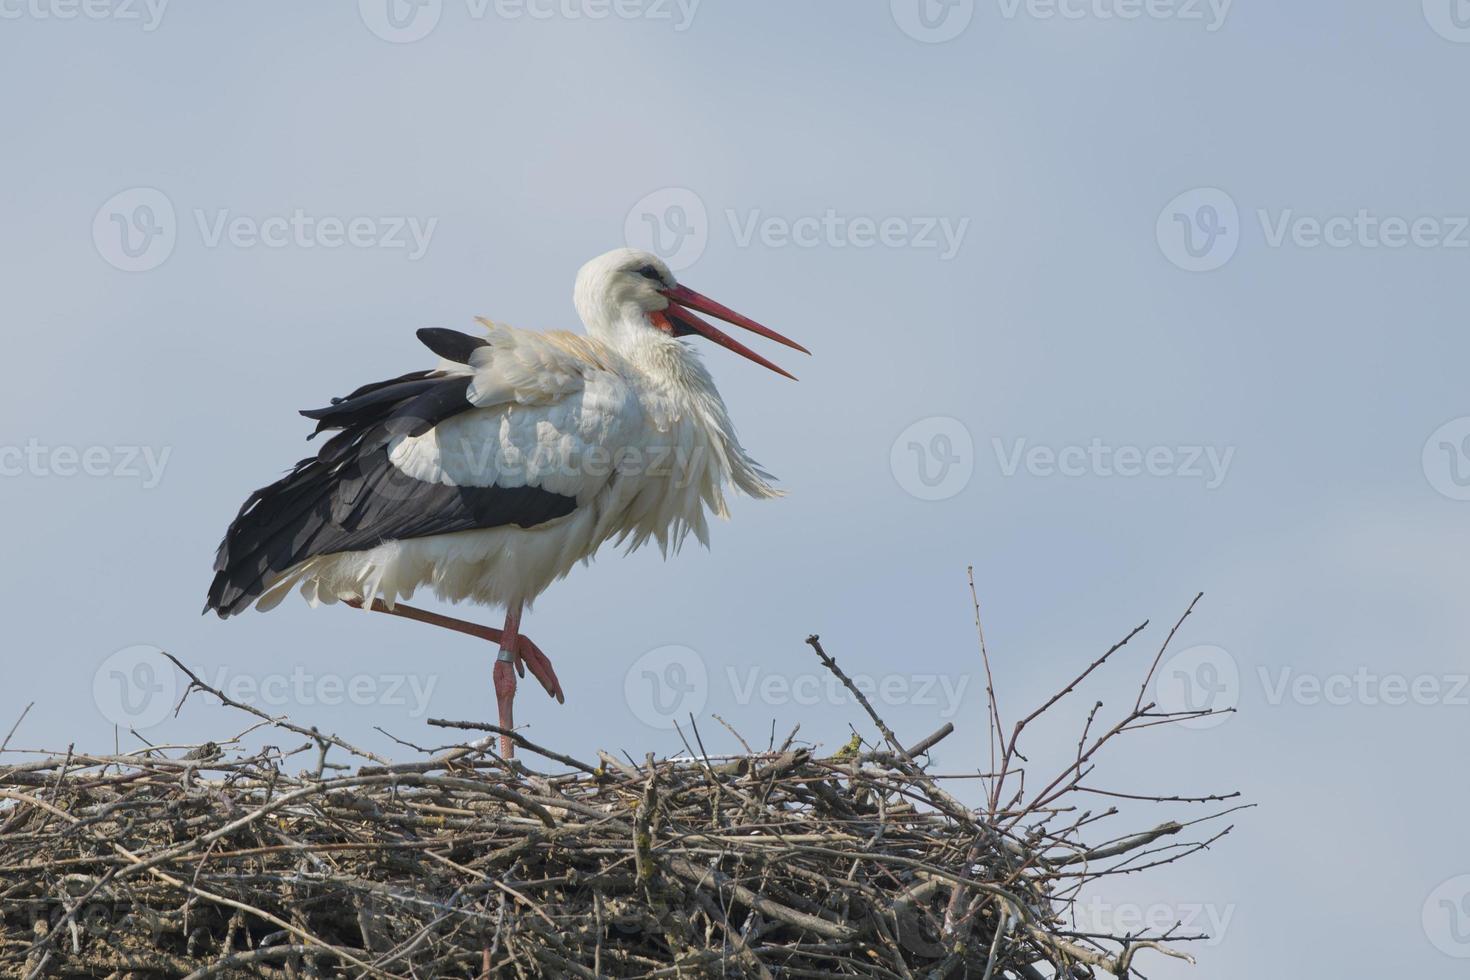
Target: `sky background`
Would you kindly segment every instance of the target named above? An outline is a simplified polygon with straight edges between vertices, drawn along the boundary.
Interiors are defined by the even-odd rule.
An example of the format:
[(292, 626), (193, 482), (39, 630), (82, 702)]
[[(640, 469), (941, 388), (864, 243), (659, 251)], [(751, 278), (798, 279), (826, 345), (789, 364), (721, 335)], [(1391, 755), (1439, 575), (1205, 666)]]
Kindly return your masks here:
[[(1232, 836), (1183, 864), (1112, 882), (1091, 906), (1102, 921), (1185, 918), (1216, 937), (1196, 949), (1200, 966), (1141, 958), (1150, 977), (1463, 975), (1470, 948), (1468, 604), (1470, 476), (1468, 293), (1470, 4), (1150, 0), (917, 1), (627, 0), (610, 17), (592, 0), (191, 4), (0, 0), (4, 382), (0, 386), (0, 606), (5, 622), (0, 730), (34, 702), (11, 747), (97, 749), (213, 739), (245, 723), (195, 697), (170, 717), (180, 686), (152, 650), (165, 649), (250, 702), (387, 753), (445, 741), (425, 720), (493, 718), (489, 648), (414, 624), (292, 602), (226, 623), (200, 617), (214, 546), (245, 496), (307, 453), (299, 409), (433, 362), (412, 336), (420, 326), (471, 327), (475, 314), (530, 328), (575, 328), (571, 281), (582, 261), (625, 242), (662, 249), (686, 282), (810, 346), (815, 356), (772, 354), (803, 378), (795, 385), (716, 348), (705, 351), (747, 447), (791, 492), (779, 502), (738, 501), (707, 553), (604, 555), (545, 594), (524, 626), (559, 667), (566, 707), (525, 686), (516, 708), (531, 738), (571, 753), (684, 751), (669, 719), (693, 713), (712, 752), (736, 748), (713, 714), (763, 743), (773, 727), (834, 750), (864, 718), (826, 683), (803, 638), (815, 632), (849, 672), (875, 680), (879, 710), (910, 741), (954, 721), (936, 768), (969, 773), (987, 764), (984, 691), (965, 569), (972, 564), (1004, 716), (1017, 719), (1145, 618), (1152, 627), (1033, 736), (1035, 767), (1065, 756), (1093, 699), (1124, 712), (1169, 627), (1201, 590), (1151, 693), (1164, 707), (1238, 708), (1220, 724), (1137, 735), (1105, 757), (1095, 784), (1130, 793), (1243, 793)], [(1122, 834), (1180, 814), (1165, 805), (1112, 828)]]

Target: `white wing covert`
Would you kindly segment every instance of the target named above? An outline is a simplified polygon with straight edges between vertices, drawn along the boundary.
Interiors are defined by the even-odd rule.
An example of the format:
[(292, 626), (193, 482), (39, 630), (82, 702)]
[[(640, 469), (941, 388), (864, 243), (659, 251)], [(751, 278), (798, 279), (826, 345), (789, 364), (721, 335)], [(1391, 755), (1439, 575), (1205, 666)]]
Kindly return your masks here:
[(612, 473), (581, 461), (615, 445), (638, 420), (637, 402), (619, 376), (604, 369), (593, 344), (493, 326), (485, 339), (447, 330), (420, 330), (420, 340), (446, 360), (439, 370), (418, 372), (364, 387), (322, 409), (302, 413), (318, 422), (317, 432), (336, 431), (315, 457), (301, 461), (286, 477), (250, 496), (220, 545), (208, 608), (226, 616), (241, 612), (291, 570), (320, 555), (368, 552), (386, 543), (511, 526), (528, 529), (567, 518), (593, 499)]
[(615, 367), (614, 356), (594, 340), (567, 333), (533, 333), (483, 321), (489, 331), (485, 343), (471, 352), (464, 363), (440, 366), (468, 379), (467, 397), (474, 408), (442, 421), (426, 432), (399, 436), (389, 446), (393, 466), (418, 480), (462, 487), (534, 487), (588, 504), (613, 475), (617, 454), (633, 446), (644, 422), (639, 402)]

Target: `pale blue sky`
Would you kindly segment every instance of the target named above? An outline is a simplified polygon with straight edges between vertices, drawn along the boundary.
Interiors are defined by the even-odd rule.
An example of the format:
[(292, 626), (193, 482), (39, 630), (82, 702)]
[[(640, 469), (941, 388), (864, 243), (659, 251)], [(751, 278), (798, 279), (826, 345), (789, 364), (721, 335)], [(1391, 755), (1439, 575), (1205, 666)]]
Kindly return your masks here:
[[(469, 326), (476, 313), (529, 328), (576, 326), (569, 295), (576, 267), (654, 220), (687, 230), (683, 280), (808, 345), (815, 357), (774, 355), (804, 379), (793, 385), (718, 349), (706, 353), (747, 445), (791, 493), (780, 502), (740, 502), (708, 552), (604, 558), (548, 592), (525, 625), (558, 666), (570, 699), (563, 709), (526, 687), (517, 707), (533, 738), (575, 752), (681, 750), (643, 684), (681, 668), (708, 744), (731, 748), (713, 712), (753, 737), (801, 723), (804, 736), (832, 747), (859, 715), (815, 686), (811, 631), (852, 671), (889, 681), (887, 720), (914, 739), (951, 717), (960, 728), (937, 755), (946, 772), (983, 765), (984, 713), (964, 567), (974, 563), (1003, 704), (1014, 718), (1145, 617), (1155, 630), (1034, 743), (1038, 759), (1066, 753), (1094, 696), (1121, 710), (1164, 629), (1200, 589), (1208, 595), (1175, 644), (1189, 655), (1165, 679), (1193, 676), (1241, 712), (1216, 728), (1148, 736), (1105, 762), (1108, 786), (1170, 793), (1237, 789), (1260, 804), (1216, 850), (1154, 875), (1119, 881), (1105, 899), (1228, 923), (1196, 968), (1150, 960), (1150, 977), (1462, 975), (1470, 949), (1469, 876), (1465, 608), (1470, 417), (1464, 98), (1470, 68), (1470, 11), (1442, 3), (1233, 3), (1157, 0), (1134, 20), (1128, 0), (1033, 3), (992, 0), (928, 10), (945, 43), (924, 43), (914, 7), (896, 4), (626, 1), (632, 17), (568, 17), (598, 0), (497, 4), (443, 0), (392, 24), (380, 2), (215, 4), (93, 5), (103, 18), (58, 19), (66, 0), (0, 0), (4, 309), (10, 369), (0, 390), (0, 505), (6, 537), (3, 726), (36, 701), (14, 742), (25, 747), (110, 746), (119, 712), (115, 651), (151, 644), (233, 684), (265, 686), (264, 705), (381, 749), (374, 727), (433, 743), (425, 717), (491, 718), (490, 650), (422, 627), (291, 602), (268, 616), (200, 619), (214, 545), (244, 496), (307, 452), (298, 409), (428, 363), (414, 329)], [(167, 742), (219, 736), (226, 721), (199, 701), (143, 734)], [(1313, 224), (1332, 220), (1339, 247), (1313, 244)]]

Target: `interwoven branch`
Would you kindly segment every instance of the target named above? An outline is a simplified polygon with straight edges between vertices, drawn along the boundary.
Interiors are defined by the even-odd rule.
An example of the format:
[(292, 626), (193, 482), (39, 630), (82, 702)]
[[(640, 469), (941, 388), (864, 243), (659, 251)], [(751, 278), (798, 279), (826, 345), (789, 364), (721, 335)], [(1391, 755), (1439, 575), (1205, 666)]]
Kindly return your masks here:
[[(998, 747), (999, 772), (985, 773), (979, 806), (971, 807), (920, 759), (954, 730), (950, 725), (907, 747), (851, 685), (883, 740), (825, 755), (788, 744), (738, 756), (586, 762), (515, 737), (519, 748), (546, 771), (496, 758), (489, 737), (394, 764), (323, 733), (234, 704), (270, 726), (308, 739), (298, 749), (247, 748), (241, 735), (200, 746), (117, 754), (41, 756), (5, 749), (0, 782), (0, 975), (32, 978), (381, 977), (1036, 977), (1098, 971), (1127, 976), (1135, 954), (1194, 937), (1080, 933), (1069, 920), (1070, 902), (1082, 887), (1116, 872), (1164, 862), (1219, 839), (1183, 840), (1196, 821), (1169, 820), (1119, 835), (1087, 840), (1103, 816), (1066, 804), (1099, 792), (1079, 784), (1099, 746), (1130, 729), (1126, 720), (1081, 743), (1078, 759), (1026, 803), (1006, 788), (1020, 754), (1015, 737), (1042, 713), (1029, 714)], [(1229, 795), (1157, 797), (1160, 805), (1206, 805)], [(1045, 705), (1047, 711), (1121, 647), (1121, 643)], [(496, 733), (492, 725), (436, 721), (439, 728)], [(829, 671), (847, 678), (815, 636), (809, 641)]]

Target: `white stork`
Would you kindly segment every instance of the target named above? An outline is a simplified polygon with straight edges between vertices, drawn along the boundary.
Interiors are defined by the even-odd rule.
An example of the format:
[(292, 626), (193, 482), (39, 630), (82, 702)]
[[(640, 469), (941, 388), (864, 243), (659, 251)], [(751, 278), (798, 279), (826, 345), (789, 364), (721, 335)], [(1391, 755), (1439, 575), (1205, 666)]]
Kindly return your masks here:
[[(759, 499), (782, 495), (740, 444), (722, 399), (697, 353), (678, 338), (697, 334), (786, 376), (792, 376), (692, 312), (706, 313), (806, 353), (806, 348), (680, 284), (661, 260), (646, 252), (620, 248), (587, 263), (576, 278), (575, 304), (589, 334), (522, 331), (481, 319), (482, 337), (441, 329), (421, 330), (418, 337), (442, 360), (437, 368), (366, 386), (322, 409), (301, 413), (337, 435), (285, 477), (248, 498), (219, 549), (206, 609), (225, 619), (252, 607), (272, 609), (297, 586), (312, 605), (342, 602), (453, 629), (499, 644), (494, 680), (501, 729), (511, 731), (516, 680), (528, 666), (550, 695), (564, 702), (562, 688), (545, 654), (520, 631), (522, 612), (539, 594), (614, 537), (632, 549), (655, 539), (666, 556), (691, 533), (707, 545), (706, 509), (724, 518), (726, 485)], [(422, 585), (444, 600), (506, 607), (504, 629), (496, 630), (405, 606)], [(510, 757), (514, 744), (502, 733), (501, 752)]]

